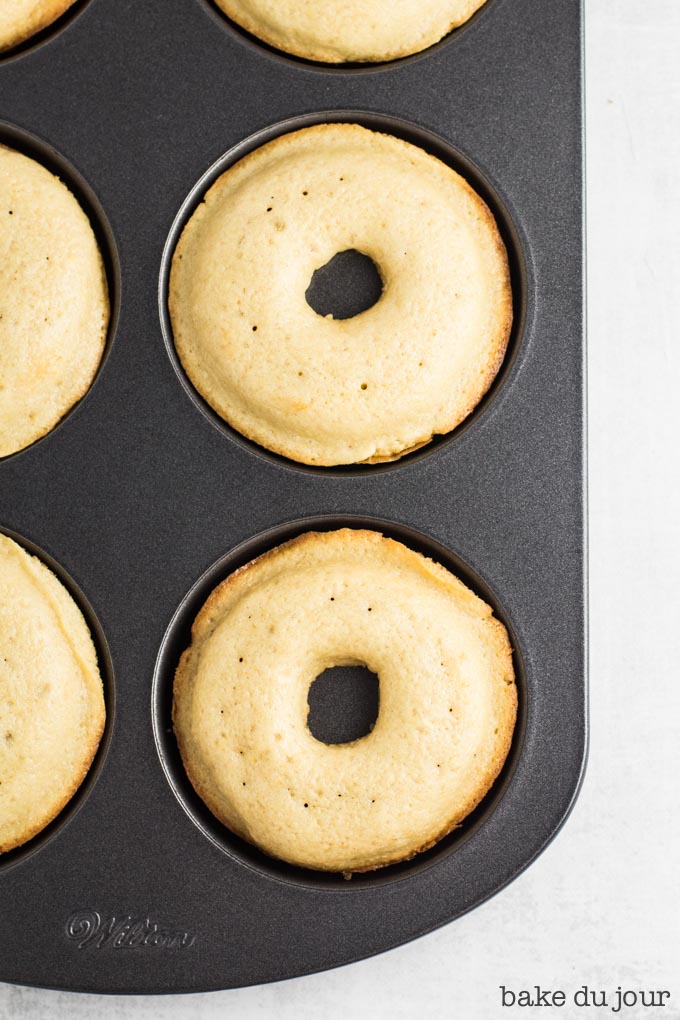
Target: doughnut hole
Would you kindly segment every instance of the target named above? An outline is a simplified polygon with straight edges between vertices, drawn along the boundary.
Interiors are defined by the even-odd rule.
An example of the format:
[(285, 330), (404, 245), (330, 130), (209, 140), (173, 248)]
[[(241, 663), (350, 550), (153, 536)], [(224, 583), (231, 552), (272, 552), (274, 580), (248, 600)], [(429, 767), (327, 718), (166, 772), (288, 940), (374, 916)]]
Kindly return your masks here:
[(316, 270), (313, 275), (305, 296), (308, 305), (320, 316), (341, 320), (352, 318), (373, 307), (381, 297), (383, 290), (383, 282), (379, 269), (371, 257), (354, 249), (348, 249), (334, 255), (327, 263)]
[(323, 671), (311, 684), (308, 694), (309, 713), (307, 719), (307, 727), (315, 739), (326, 744), (341, 744), (353, 742), (367, 736), (372, 730), (377, 720), (379, 711), (379, 677), (364, 665), (334, 666)]

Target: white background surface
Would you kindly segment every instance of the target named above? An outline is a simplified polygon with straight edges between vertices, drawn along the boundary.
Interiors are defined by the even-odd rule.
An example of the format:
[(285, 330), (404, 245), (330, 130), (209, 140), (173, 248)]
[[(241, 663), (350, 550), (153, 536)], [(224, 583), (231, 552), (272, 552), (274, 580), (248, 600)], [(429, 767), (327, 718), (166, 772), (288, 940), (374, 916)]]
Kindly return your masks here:
[[(324, 974), (258, 988), (171, 998), (115, 998), (57, 993), (0, 985), (0, 1020), (73, 1017), (91, 1020), (123, 1018), (275, 1020), (445, 1018), (468, 1020), (546, 1016), (680, 1019), (680, 898), (678, 782), (680, 747), (677, 733), (680, 693), (677, 646), (680, 630), (680, 461), (677, 450), (680, 416), (680, 0), (585, 0), (587, 68), (591, 674), (592, 751), (583, 793), (565, 830), (528, 872), (492, 901), (438, 932), (382, 956)], [(674, 995), (666, 1009), (537, 1009), (501, 1009), (499, 984), (525, 989), (535, 983), (572, 992), (585, 983), (596, 989), (668, 989)]]

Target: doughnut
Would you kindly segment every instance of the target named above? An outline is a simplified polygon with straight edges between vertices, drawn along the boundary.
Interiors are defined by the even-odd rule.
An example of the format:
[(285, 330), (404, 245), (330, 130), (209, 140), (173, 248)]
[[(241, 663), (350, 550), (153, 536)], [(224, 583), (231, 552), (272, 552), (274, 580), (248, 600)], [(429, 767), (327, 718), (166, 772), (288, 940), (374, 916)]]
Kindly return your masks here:
[[(503, 360), (512, 326), (512, 299), (506, 251), (493, 218), (485, 203), (457, 173), (416, 145), (354, 124), (321, 124), (283, 135), (253, 151), (220, 176), (186, 224), (172, 257), (168, 303), (176, 351), (187, 376), (203, 398), (233, 428), (265, 448), (307, 465), (335, 465), (393, 460), (454, 429), (472, 411), (491, 384)], [(352, 248), (371, 258), (379, 270), (384, 291), (375, 305), (351, 319), (317, 315), (304, 298), (313, 274), (338, 253)]]
[(74, 4), (76, 0), (8, 0), (0, 4), (0, 52), (18, 45), (53, 23)]
[(0, 533), (0, 854), (25, 843), (51, 822), (71, 798), (88, 771), (103, 733), (105, 714), (102, 683), (90, 631), (77, 605), (58, 579), (39, 559), (31, 556), (14, 541)]
[(217, 4), (228, 17), (248, 32), (275, 48), (309, 60), (332, 63), (385, 61), (409, 55), (424, 50), (464, 23), (485, 4), (486, 0), (396, 0), (387, 9), (383, 0), (285, 0), (216, 0)]
[(89, 388), (103, 355), (109, 317), (109, 304), (104, 264), (88, 217), (65, 185), (37, 161), (0, 145), (0, 309), (0, 457), (17, 452), (49, 432)]
[[(508, 633), (489, 607), (447, 569), (374, 530), (345, 529), (325, 533), (309, 532), (268, 552), (232, 574), (214, 590), (194, 621), (190, 646), (181, 657), (174, 681), (173, 724), (184, 768), (199, 797), (229, 830), (276, 858), (304, 868), (347, 873), (371, 870), (410, 858), (431, 846), (461, 823), (489, 791), (509, 752), (518, 705)], [(333, 666), (365, 665), (379, 677), (379, 714), (370, 734), (350, 743), (327, 745), (316, 739), (307, 726), (309, 688), (317, 676)]]

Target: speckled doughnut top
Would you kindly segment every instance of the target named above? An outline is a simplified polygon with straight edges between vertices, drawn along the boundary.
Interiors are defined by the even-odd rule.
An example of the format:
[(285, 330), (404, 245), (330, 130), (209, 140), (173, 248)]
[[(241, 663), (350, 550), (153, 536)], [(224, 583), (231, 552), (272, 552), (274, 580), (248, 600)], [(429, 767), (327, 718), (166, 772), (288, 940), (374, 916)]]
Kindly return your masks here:
[[(226, 827), (275, 857), (307, 868), (346, 872), (368, 870), (406, 859), (429, 847), (460, 823), (488, 792), (508, 754), (516, 717), (517, 695), (507, 632), (486, 604), (443, 567), (377, 532), (346, 529), (328, 533), (308, 533), (269, 552), (228, 577), (212, 594), (194, 622), (191, 645), (182, 656), (175, 678), (174, 726), (185, 768), (198, 794)], [(309, 686), (321, 672), (333, 666), (364, 664), (379, 676), (380, 713), (371, 734), (348, 744), (327, 745), (314, 738), (307, 726)]]
[(22, 844), (44, 828), (61, 810), (79, 786), (89, 768), (103, 732), (105, 713), (102, 684), (92, 639), (84, 619), (67, 590), (41, 561), (31, 556), (9, 538), (0, 534), (0, 854)]
[[(505, 354), (512, 322), (512, 300), (506, 252), (490, 210), (468, 184), (444, 163), (408, 142), (352, 124), (323, 124), (285, 135), (259, 148), (227, 170), (210, 189), (184, 229), (171, 264), (169, 305), (176, 348), (184, 369), (200, 394), (234, 428), (268, 449), (309, 465), (334, 465), (395, 459), (456, 427), (478, 403), (496, 375)], [(337, 253), (350, 248), (369, 255), (379, 269), (384, 291), (377, 304), (353, 318), (338, 320), (318, 315), (304, 298), (313, 274)]]
[(0, 395), (0, 457), (19, 451), (52, 429), (89, 388), (103, 354), (109, 317), (107, 284), (102, 258), (87, 216), (67, 187), (38, 162), (10, 149), (0, 146)]
[(390, 60), (418, 52), (437, 42), (453, 29), (464, 23), (484, 4), (486, 0), (394, 0), (388, 5), (382, 0), (216, 0), (219, 7), (237, 24), (273, 47), (306, 59), (324, 62), (373, 62)]

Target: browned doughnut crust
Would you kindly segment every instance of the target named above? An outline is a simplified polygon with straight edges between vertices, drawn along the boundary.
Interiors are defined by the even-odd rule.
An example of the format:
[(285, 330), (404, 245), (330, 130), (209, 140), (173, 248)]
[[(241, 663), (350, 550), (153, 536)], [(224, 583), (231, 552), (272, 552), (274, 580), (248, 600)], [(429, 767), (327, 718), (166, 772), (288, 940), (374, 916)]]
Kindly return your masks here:
[[(345, 529), (337, 532), (305, 534), (274, 549), (234, 572), (213, 591), (194, 621), (191, 645), (182, 655), (175, 677), (173, 718), (182, 760), (193, 787), (217, 818), (238, 835), (271, 854), (301, 866), (349, 873), (371, 870), (409, 858), (430, 847), (459, 825), (484, 797), (501, 771), (511, 744), (518, 707), (510, 645), (505, 627), (491, 615), (493, 611), (447, 570), (397, 542), (375, 532)], [(473, 770), (471, 782), (462, 782), (463, 796), (454, 796), (445, 817), (437, 815), (435, 823), (395, 851), (391, 820), (388, 825), (391, 843), (382, 845), (379, 833), (369, 853), (334, 848), (333, 839), (344, 840), (342, 817), (347, 825), (347, 815), (332, 815), (340, 803), (356, 821), (356, 837), (361, 845), (371, 818), (355, 789), (352, 795), (352, 756), (361, 753), (361, 782), (369, 786), (374, 780), (369, 768), (389, 767), (397, 770), (380, 796), (390, 798), (389, 783), (399, 784), (399, 768), (409, 769), (408, 762), (398, 766), (381, 757), (384, 747), (380, 727), (391, 726), (400, 741), (404, 739), (390, 714), (391, 723), (378, 722), (367, 738), (331, 749), (309, 737), (300, 720), (274, 717), (273, 732), (265, 739), (260, 733), (259, 697), (276, 699), (277, 669), (282, 668), (286, 674), (295, 666), (285, 650), (287, 622), (272, 614), (272, 624), (284, 645), (280, 663), (271, 662), (271, 690), (269, 695), (252, 660), (260, 654), (244, 634), (239, 666), (228, 669), (227, 635), (243, 624), (240, 612), (246, 601), (252, 613), (297, 571), (303, 572), (309, 592), (315, 588), (314, 571), (325, 556), (332, 566), (331, 572), (344, 595), (335, 594), (332, 612), (336, 612), (358, 584), (351, 565), (359, 560), (389, 563), (389, 578), (407, 578), (416, 598), (429, 588), (437, 593), (432, 605), (448, 604), (448, 611), (468, 623), (471, 643), (465, 654), (478, 655), (484, 649), (480, 663), (490, 662), (478, 679), (485, 691), (472, 694), (471, 706), (478, 695), (489, 718), (479, 725), (484, 733), (465, 767)], [(291, 845), (287, 835), (282, 844), (276, 831), (281, 812), (290, 808), (281, 784), (300, 785), (298, 800), (305, 799), (331, 835), (325, 856), (314, 843), (318, 834), (312, 823), (311, 831), (304, 828), (312, 812), (291, 813), (300, 828), (300, 846)], [(466, 737), (454, 728), (445, 736), (435, 728), (428, 737), (430, 721), (426, 717), (420, 750), (424, 760), (433, 747), (442, 759), (436, 768), (454, 768), (459, 743)], [(458, 667), (441, 652), (451, 671), (441, 678), (438, 667), (433, 673), (438, 699), (465, 699), (455, 672)], [(332, 760), (342, 801), (335, 800), (335, 791), (323, 796), (315, 794), (327, 766), (323, 756)], [(233, 712), (239, 712), (239, 693), (229, 694), (232, 680), (236, 693), (247, 679), (251, 717), (236, 720), (229, 712), (229, 699), (233, 697)], [(214, 642), (224, 671), (219, 683), (205, 673)], [(242, 789), (250, 787), (258, 782), (257, 795), (262, 806), (257, 819)], [(380, 671), (382, 713), (384, 692), (389, 707), (389, 685), (398, 683), (388, 668), (385, 675)], [(306, 642), (314, 639), (302, 632), (297, 617), (295, 632), (301, 662), (305, 661)], [(377, 620), (386, 604), (379, 585), (374, 594), (371, 621)], [(282, 741), (298, 765), (282, 765), (277, 753)], [(408, 692), (403, 699), (403, 726), (411, 725)], [(236, 770), (228, 781), (236, 785), (227, 798), (224, 769)], [(430, 775), (423, 788), (423, 795), (440, 788)], [(244, 732), (251, 732), (251, 746), (238, 750)], [(267, 833), (266, 810), (271, 810), (271, 840)], [(400, 810), (399, 791), (394, 794), (393, 813)], [(349, 566), (344, 577), (339, 562), (344, 556)], [(240, 768), (244, 777), (242, 788), (234, 776)], [(444, 761), (441, 748), (448, 747), (451, 762)], [(408, 632), (408, 610), (404, 610), (403, 631)], [(442, 726), (436, 703), (431, 716)], [(255, 670), (238, 680), (238, 669)], [(403, 639), (398, 631), (393, 636), (397, 647)], [(407, 641), (402, 654), (411, 655), (412, 649)], [(475, 727), (474, 710), (465, 709)], [(260, 773), (263, 767), (270, 771), (263, 781)], [(476, 756), (483, 758), (477, 774)], [(349, 766), (348, 779), (340, 777)], [(232, 737), (239, 756), (231, 748)], [(490, 685), (488, 669), (495, 678)], [(302, 688), (309, 681), (301, 676)], [(313, 764), (318, 749), (318, 764)]]
[(49, 824), (68, 803), (87, 775), (103, 734), (105, 714), (102, 682), (89, 629), (78, 607), (56, 576), (38, 559), (29, 555), (15, 542), (0, 533), (0, 721), (2, 725), (0, 753), (0, 854), (27, 842)]
[[(280, 0), (276, 0), (279, 11), (275, 21), (268, 17), (267, 4), (259, 0), (215, 0), (222, 11), (243, 29), (274, 48), (304, 59), (325, 63), (360, 62), (381, 62), (402, 58), (426, 49), (466, 22), (487, 0), (448, 0), (446, 14), (438, 10), (428, 19), (428, 13), (422, 11), (422, 0), (414, 0), (420, 7), (417, 31), (409, 24), (401, 34), (392, 30), (399, 23), (396, 9), (392, 5), (386, 17), (384, 3), (376, 11), (372, 21), (365, 10), (366, 0), (362, 3), (346, 1), (333, 9), (326, 3), (307, 3), (307, 9), (298, 1), (288, 12)], [(344, 31), (338, 31), (337, 17), (342, 17)], [(318, 26), (313, 25), (315, 15), (319, 20)], [(294, 27), (291, 15), (297, 15)]]
[(53, 23), (74, 4), (77, 0), (36, 0), (31, 4), (23, 4), (24, 10), (16, 13), (15, 17), (11, 19), (6, 15), (0, 22), (0, 52), (21, 44)]
[[(392, 461), (453, 430), (468, 416), (487, 391), (503, 362), (513, 322), (512, 295), (507, 253), (490, 209), (469, 184), (447, 165), (411, 143), (352, 123), (318, 125), (283, 135), (248, 154), (219, 177), (184, 228), (173, 257), (169, 285), (169, 306), (176, 349), (185, 371), (200, 394), (225, 421), (257, 444), (301, 463), (324, 466)], [(380, 269), (385, 291), (375, 306), (352, 319), (334, 320), (316, 315), (305, 302), (305, 288), (313, 271), (343, 246), (369, 253)]]
[(0, 247), (5, 255), (0, 262), (0, 303), (4, 313), (0, 318), (0, 458), (22, 450), (52, 430), (89, 389), (98, 370), (105, 347), (110, 311), (107, 282), (103, 259), (89, 219), (71, 191), (40, 162), (0, 144)]

